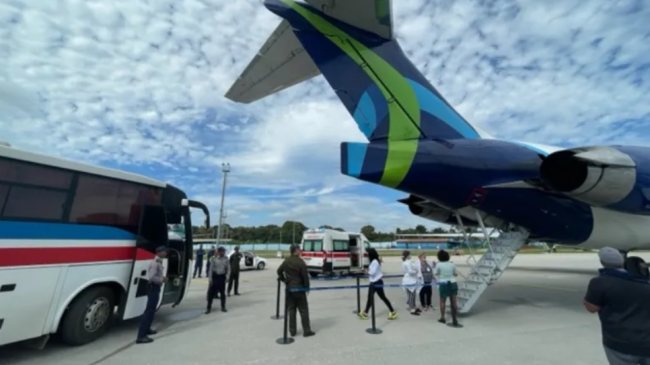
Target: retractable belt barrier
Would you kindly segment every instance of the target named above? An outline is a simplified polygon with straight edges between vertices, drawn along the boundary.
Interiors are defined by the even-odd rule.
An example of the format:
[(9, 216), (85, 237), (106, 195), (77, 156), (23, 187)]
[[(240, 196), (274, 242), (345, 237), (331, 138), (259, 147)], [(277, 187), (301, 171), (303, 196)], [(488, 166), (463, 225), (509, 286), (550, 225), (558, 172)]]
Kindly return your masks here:
[[(358, 315), (361, 311), (361, 297), (360, 292), (361, 288), (370, 288), (371, 283), (361, 285), (360, 280), (363, 276), (356, 276), (356, 285), (342, 285), (323, 287), (315, 287), (289, 288), (285, 286), (285, 301), (284, 316), (279, 315), (280, 297), (280, 290), (281, 280), (278, 278), (278, 288), (276, 306), (276, 315), (271, 319), (280, 319), (284, 318), (284, 323), (283, 336), (275, 341), (279, 344), (290, 344), (294, 342), (293, 338), (288, 337), (288, 307), (287, 296), (292, 293), (318, 291), (356, 289), (357, 291), (357, 310), (352, 312)], [(399, 284), (387, 284), (371, 285), (375, 288), (415, 288), (439, 286), (452, 284), (447, 282), (443, 283), (433, 282), (434, 283)], [(376, 328), (375, 305), (374, 295), (369, 298), (371, 306), (371, 313), (372, 327), (365, 331), (370, 334), (379, 334), (383, 333), (380, 329)], [(463, 327), (457, 324), (456, 311), (452, 310), (452, 316), (454, 327)], [(382, 279), (395, 278), (402, 278), (404, 275), (389, 275), (381, 277)]]

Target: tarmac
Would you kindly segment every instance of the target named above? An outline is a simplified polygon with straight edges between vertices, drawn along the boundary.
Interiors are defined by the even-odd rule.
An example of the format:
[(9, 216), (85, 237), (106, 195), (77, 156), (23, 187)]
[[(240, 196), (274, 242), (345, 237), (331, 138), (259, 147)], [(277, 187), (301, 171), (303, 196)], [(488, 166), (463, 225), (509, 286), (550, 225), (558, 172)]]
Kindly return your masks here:
[[(452, 328), (438, 323), (437, 298), (434, 294), (435, 311), (412, 317), (406, 310), (405, 295), (401, 288), (387, 288), (387, 295), (400, 314), (396, 321), (387, 320), (387, 308), (378, 300), (376, 323), (383, 333), (376, 335), (365, 333), (372, 323), (358, 318), (353, 312), (356, 308), (356, 291), (352, 289), (313, 291), (309, 296), (311, 322), (317, 336), (303, 339), (300, 329), (293, 344), (279, 345), (276, 340), (282, 337), (283, 321), (270, 319), (275, 314), (276, 290), (275, 271), (281, 260), (270, 259), (266, 270), (241, 272), (240, 295), (228, 298), (228, 313), (216, 312), (204, 315), (207, 279), (194, 280), (188, 296), (176, 309), (162, 308), (157, 315), (158, 334), (153, 344), (135, 345), (134, 340), (138, 324), (137, 320), (118, 323), (101, 339), (82, 347), (68, 347), (52, 339), (42, 351), (27, 349), (19, 345), (0, 347), (0, 365), (97, 365), (154, 364), (159, 365), (226, 364), (230, 365), (279, 364), (322, 365), (352, 363), (356, 365), (373, 364), (426, 363), (502, 365), (513, 364), (607, 364), (602, 349), (598, 317), (585, 311), (581, 304), (587, 284), (600, 265), (595, 254), (583, 254), (565, 254), (519, 255), (497, 283), (487, 290), (469, 314), (459, 318), (464, 328)], [(385, 275), (401, 274), (399, 258), (387, 258), (383, 264)], [(329, 281), (314, 280), (311, 287), (353, 285), (353, 278)], [(465, 257), (454, 257), (460, 269), (466, 273)], [(362, 307), (365, 303), (366, 289), (361, 289)], [(400, 278), (384, 280), (388, 283), (400, 283)], [(648, 255), (640, 255), (649, 261)]]

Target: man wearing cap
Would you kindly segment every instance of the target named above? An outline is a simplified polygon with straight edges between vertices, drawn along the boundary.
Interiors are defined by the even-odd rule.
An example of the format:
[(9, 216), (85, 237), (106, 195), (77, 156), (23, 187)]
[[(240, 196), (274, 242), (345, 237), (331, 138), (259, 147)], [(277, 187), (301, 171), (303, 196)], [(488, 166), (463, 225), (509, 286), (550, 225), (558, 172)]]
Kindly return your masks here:
[(240, 263), (243, 256), (239, 250), (239, 246), (235, 246), (234, 251), (230, 257), (229, 261), (231, 270), (230, 276), (229, 278), (227, 292), (229, 297), (233, 287), (233, 281), (234, 283), (234, 293), (236, 296), (240, 295), (238, 290), (239, 286)]
[(231, 273), (230, 263), (227, 257), (225, 257), (225, 247), (219, 247), (217, 251), (217, 255), (212, 258), (210, 263), (209, 282), (209, 286), (207, 296), (207, 307), (206, 314), (210, 314), (215, 294), (219, 294), (221, 305), (221, 312), (227, 312), (226, 305), (226, 294), (225, 296), (226, 283)]
[(594, 313), (598, 313), (601, 324), (602, 339), (605, 353), (610, 365), (650, 365), (650, 296), (650, 283), (646, 278), (627, 272), (624, 268), (624, 258), (615, 248), (605, 247), (600, 250), (598, 255), (603, 268), (599, 270), (599, 276), (591, 279), (583, 303), (587, 311)]
[(147, 287), (147, 302), (144, 314), (142, 316), (137, 338), (136, 343), (141, 344), (150, 343), (154, 341), (149, 336), (157, 333), (156, 331), (151, 329), (160, 297), (162, 285), (167, 282), (167, 278), (164, 275), (163, 259), (167, 256), (167, 250), (165, 246), (161, 246), (156, 249), (156, 258), (149, 264), (147, 272), (147, 278), (148, 282)]
[(300, 256), (300, 251), (298, 246), (292, 245), (290, 249), (291, 256), (285, 259), (277, 270), (279, 280), (283, 281), (288, 289), (294, 288), (301, 288), (304, 290), (293, 292), (288, 292), (286, 298), (289, 314), (289, 332), (292, 337), (296, 336), (297, 328), (296, 319), (297, 321), (296, 309), (300, 312), (304, 338), (315, 335), (310, 326), (309, 313), (307, 297), (308, 291), (310, 287), (310, 282), (308, 270), (304, 261)]

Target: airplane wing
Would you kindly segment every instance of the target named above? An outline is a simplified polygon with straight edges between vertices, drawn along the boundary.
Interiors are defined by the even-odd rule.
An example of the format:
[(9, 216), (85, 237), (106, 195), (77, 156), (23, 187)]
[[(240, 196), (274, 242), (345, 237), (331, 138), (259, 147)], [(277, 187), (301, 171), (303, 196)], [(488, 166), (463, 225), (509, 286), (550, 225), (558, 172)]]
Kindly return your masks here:
[(336, 19), (387, 39), (393, 39), (392, 0), (304, 0), (311, 6)]
[(283, 20), (229, 90), (225, 96), (230, 100), (242, 103), (250, 103), (272, 94), (320, 75), (320, 71), (297, 39), (289, 23)]

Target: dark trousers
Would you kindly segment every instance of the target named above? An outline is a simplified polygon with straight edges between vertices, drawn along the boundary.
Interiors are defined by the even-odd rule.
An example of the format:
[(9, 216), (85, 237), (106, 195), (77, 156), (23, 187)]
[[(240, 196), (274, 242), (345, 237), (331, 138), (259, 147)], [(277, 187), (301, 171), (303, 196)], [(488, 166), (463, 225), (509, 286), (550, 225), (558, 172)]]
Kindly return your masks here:
[[(423, 286), (420, 291), (420, 294), (419, 294), (422, 307), (427, 307), (432, 305), (432, 286)], [(431, 283), (424, 283), (427, 284), (431, 285)]]
[(295, 335), (297, 330), (297, 311), (301, 312), (300, 313), (301, 321), (302, 325), (303, 333), (311, 332), (308, 305), (307, 296), (305, 292), (288, 292), (286, 297), (289, 315), (289, 330), (290, 334)]
[(227, 290), (228, 294), (230, 294), (233, 288), (233, 282), (234, 284), (234, 293), (237, 294), (239, 293), (239, 272), (237, 271), (238, 272), (232, 271), (229, 278)]
[(210, 269), (210, 259), (208, 259), (206, 266), (206, 276), (209, 276), (211, 272)]
[(395, 312), (390, 302), (387, 298), (384, 291), (384, 287), (375, 287), (376, 285), (379, 286), (385, 284), (381, 279), (376, 282), (369, 284), (368, 294), (366, 306), (364, 313), (368, 313), (371, 308), (371, 301), (375, 293), (379, 296), (379, 297), (385, 304), (388, 308), (390, 312)]
[(212, 282), (208, 289), (207, 298), (207, 308), (211, 309), (215, 295), (219, 294), (221, 303), (221, 308), (224, 309), (226, 308), (226, 297), (225, 293), (226, 285), (226, 275), (212, 275)]
[[(202, 272), (203, 262), (201, 261), (196, 261), (194, 270), (193, 277), (196, 277), (198, 271), (198, 276), (200, 277), (202, 276)], [(208, 265), (208, 270), (209, 268), (209, 263)]]
[(148, 289), (147, 298), (147, 304), (143, 315), (142, 315), (140, 324), (138, 332), (138, 339), (141, 339), (147, 337), (153, 323), (156, 311), (160, 297), (161, 289), (161, 285), (149, 284), (147, 288)]

